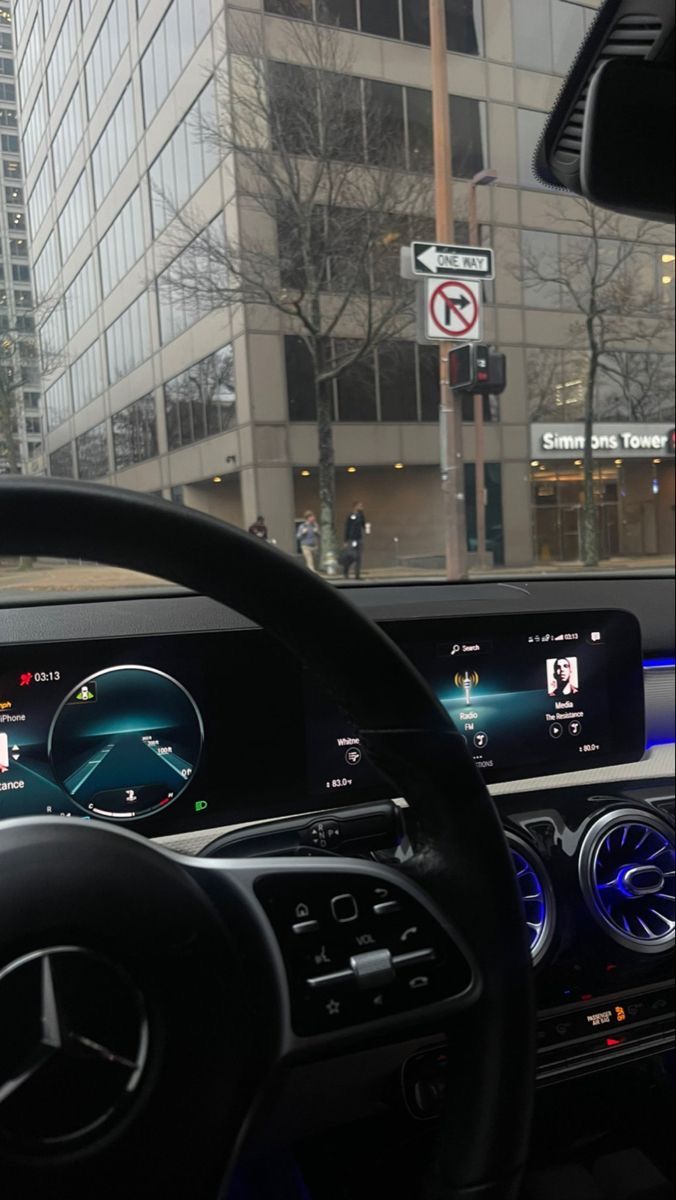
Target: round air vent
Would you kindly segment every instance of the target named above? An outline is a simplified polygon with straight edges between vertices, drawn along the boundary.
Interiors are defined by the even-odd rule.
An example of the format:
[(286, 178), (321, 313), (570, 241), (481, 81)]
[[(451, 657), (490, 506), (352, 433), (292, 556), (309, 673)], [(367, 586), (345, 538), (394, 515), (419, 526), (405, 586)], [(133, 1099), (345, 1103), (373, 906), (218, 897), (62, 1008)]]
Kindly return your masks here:
[(604, 929), (620, 944), (643, 953), (658, 953), (673, 944), (676, 925), (675, 876), (675, 852), (673, 831), (656, 816), (630, 810), (622, 810), (607, 815), (591, 827), (584, 840), (580, 854), (580, 878), (583, 891), (592, 913)]
[(524, 842), (509, 833), (508, 839), (516, 872), (517, 881), (523, 902), (531, 952), (534, 965), (541, 961), (549, 946), (553, 935), (555, 922), (554, 905), (554, 896), (544, 864), (534, 850)]

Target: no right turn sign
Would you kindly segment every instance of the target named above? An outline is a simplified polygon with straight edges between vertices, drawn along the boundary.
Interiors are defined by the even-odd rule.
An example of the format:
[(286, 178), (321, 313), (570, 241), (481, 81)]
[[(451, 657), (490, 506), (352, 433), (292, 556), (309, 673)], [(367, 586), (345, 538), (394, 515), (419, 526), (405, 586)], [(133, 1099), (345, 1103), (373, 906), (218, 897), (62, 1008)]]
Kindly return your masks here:
[(426, 337), (431, 340), (443, 340), (474, 341), (480, 339), (480, 284), (469, 280), (430, 280), (425, 281), (426, 297), (426, 314), (425, 329)]

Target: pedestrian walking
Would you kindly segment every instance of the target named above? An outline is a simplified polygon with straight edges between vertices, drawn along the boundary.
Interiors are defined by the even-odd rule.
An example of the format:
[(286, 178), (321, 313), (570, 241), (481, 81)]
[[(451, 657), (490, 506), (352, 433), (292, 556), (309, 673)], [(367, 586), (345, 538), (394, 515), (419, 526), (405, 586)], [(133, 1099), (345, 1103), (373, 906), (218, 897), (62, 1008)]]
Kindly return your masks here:
[(319, 527), (314, 513), (310, 509), (304, 513), (304, 518), (297, 530), (297, 539), (305, 564), (311, 572), (317, 572), (316, 558), (319, 547)]
[(362, 502), (356, 501), (346, 519), (344, 535), (344, 547), (341, 559), (344, 577), (349, 578), (350, 567), (354, 567), (354, 577), (358, 580), (361, 576), (361, 570), (364, 534), (368, 530)]

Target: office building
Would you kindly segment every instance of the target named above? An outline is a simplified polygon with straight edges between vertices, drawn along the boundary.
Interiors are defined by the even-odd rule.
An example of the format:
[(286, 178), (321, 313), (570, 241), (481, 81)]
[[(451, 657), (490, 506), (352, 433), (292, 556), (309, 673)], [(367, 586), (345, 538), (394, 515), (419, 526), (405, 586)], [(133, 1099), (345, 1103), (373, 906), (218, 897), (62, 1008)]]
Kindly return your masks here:
[[(401, 169), (430, 171), (432, 142), (428, 32), (421, 0), (20, 0), (14, 6), (24, 166), (36, 291), (41, 305), (54, 301), (39, 336), (60, 364), (45, 380), (45, 468), (51, 475), (93, 479), (154, 493), (247, 526), (262, 512), (278, 545), (294, 549), (294, 521), (307, 507), (317, 507), (317, 436), (303, 350), (293, 325), (262, 309), (205, 311), (168, 298), (161, 281), (172, 239), (166, 201), (200, 212), (205, 225), (238, 214), (237, 176), (198, 132), (216, 104), (213, 71), (232, 45), (234, 24), (245, 17), (262, 23), (273, 59), (300, 21), (337, 22), (351, 53), (358, 95), (378, 86), (401, 145)], [(581, 428), (585, 367), (573, 345), (575, 317), (559, 289), (526, 285), (513, 263), (527, 255), (566, 256), (570, 225), (532, 175), (532, 154), (546, 115), (597, 5), (558, 0), (447, 0), (448, 69), (458, 236), (465, 236), (470, 180), (488, 166), (498, 175), (494, 186), (477, 189), (481, 238), (496, 247), (497, 279), (485, 288), (484, 336), (507, 355), (508, 388), (484, 404), (488, 540), (494, 562), (516, 566), (579, 559), (582, 509)], [(388, 367), (389, 347), (378, 349), (358, 371), (332, 385), (339, 525), (354, 499), (363, 501), (371, 527), (366, 566), (426, 566), (442, 561), (444, 533), (440, 488), (436, 349), (411, 342), (399, 348), (395, 375)], [(598, 421), (612, 425), (619, 439), (598, 447), (597, 492), (603, 557), (664, 555), (673, 551), (673, 354), (666, 336), (644, 356), (651, 387), (636, 385), (635, 360), (619, 360), (615, 376), (599, 382)], [(673, 304), (674, 251), (667, 232), (653, 229), (641, 249), (645, 286), (660, 314)], [(470, 402), (463, 430), (470, 549), (474, 543), (474, 429)]]
[(29, 471), (40, 453), (42, 427), (39, 371), (35, 357), (33, 298), (29, 257), (25, 194), (20, 151), (15, 52), (11, 6), (0, 3), (0, 126), (2, 169), (0, 200), (0, 473)]

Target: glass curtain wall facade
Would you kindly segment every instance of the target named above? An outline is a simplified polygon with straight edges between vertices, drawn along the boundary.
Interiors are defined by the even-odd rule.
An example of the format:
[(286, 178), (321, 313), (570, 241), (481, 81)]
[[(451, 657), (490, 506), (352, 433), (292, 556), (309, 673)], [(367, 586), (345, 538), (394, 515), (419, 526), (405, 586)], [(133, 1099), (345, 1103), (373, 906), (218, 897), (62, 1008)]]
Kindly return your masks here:
[[(40, 468), (42, 444), (42, 423), (39, 368), (36, 354), (34, 292), (30, 262), (25, 183), (20, 141), (16, 59), (12, 5), (0, 2), (0, 133), (2, 168), (0, 199), (0, 473), (24, 473)], [(37, 132), (45, 99), (41, 93), (36, 117), (27, 127), (23, 151), (25, 158), (35, 153)]]

